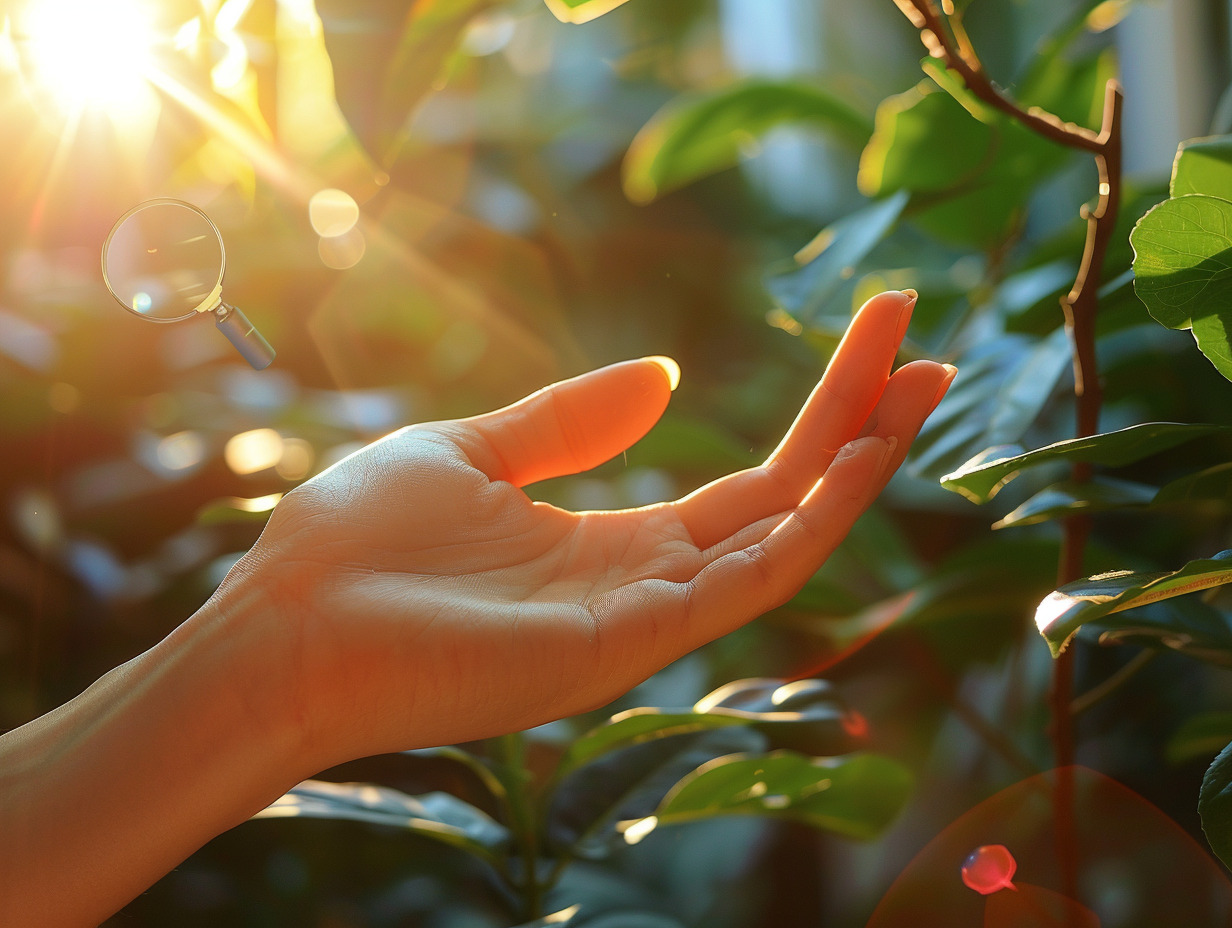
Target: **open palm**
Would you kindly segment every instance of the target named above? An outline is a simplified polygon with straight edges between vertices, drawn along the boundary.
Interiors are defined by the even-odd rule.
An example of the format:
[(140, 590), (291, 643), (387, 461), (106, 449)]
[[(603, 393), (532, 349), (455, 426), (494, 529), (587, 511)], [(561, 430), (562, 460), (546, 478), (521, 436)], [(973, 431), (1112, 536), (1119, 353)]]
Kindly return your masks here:
[[(764, 464), (720, 479), (679, 500), (630, 510), (575, 513), (530, 500), (520, 488), (539, 480), (586, 470), (623, 451), (658, 421), (674, 386), (674, 364), (653, 357), (613, 365), (549, 387), (508, 408), (474, 418), (412, 426), (373, 444), (296, 489), (280, 504), (250, 559), (263, 565), (263, 586), (283, 619), (270, 645), (271, 673), (283, 673), (323, 760), (489, 736), (603, 705), (682, 654), (743, 624), (788, 599), (824, 561), (897, 467), (924, 419), (941, 397), (954, 371), (925, 360), (889, 373), (915, 296), (893, 292), (874, 297), (858, 314), (829, 367), (781, 444)], [(242, 561), (231, 584), (251, 573)]]

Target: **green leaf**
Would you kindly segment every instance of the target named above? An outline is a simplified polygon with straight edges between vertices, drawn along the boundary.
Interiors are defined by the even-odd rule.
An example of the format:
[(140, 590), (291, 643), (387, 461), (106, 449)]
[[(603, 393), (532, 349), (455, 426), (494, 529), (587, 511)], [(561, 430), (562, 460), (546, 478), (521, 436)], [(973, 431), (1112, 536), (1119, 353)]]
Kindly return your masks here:
[(511, 841), (509, 831), (480, 810), (448, 793), (436, 792), (414, 797), (386, 787), (354, 783), (344, 784), (307, 780), (295, 787), (252, 818), (302, 817), (357, 821), (399, 828), (446, 843), (495, 864), (499, 863)]
[(1166, 747), (1166, 757), (1170, 763), (1179, 764), (1201, 757), (1209, 757), (1217, 754), (1232, 741), (1232, 711), (1212, 711), (1194, 716), (1185, 721), (1169, 740)]
[(991, 500), (1002, 487), (1026, 469), (1057, 461), (1084, 462), (1109, 466), (1122, 466), (1195, 439), (1232, 431), (1232, 426), (1153, 422), (1140, 424), (1112, 432), (1059, 442), (1031, 451), (1024, 451), (1016, 446), (1001, 446), (987, 449), (955, 471), (941, 478), (942, 486), (966, 497), (977, 504)]
[(627, 196), (636, 203), (648, 203), (664, 194), (710, 174), (729, 168), (767, 132), (783, 124), (809, 126), (824, 130), (856, 148), (864, 146), (873, 130), (870, 121), (839, 97), (815, 86), (797, 82), (752, 79), (706, 94), (681, 97), (665, 106), (636, 134), (623, 163), (623, 185)]
[(562, 22), (578, 24), (587, 22), (605, 14), (622, 5), (627, 0), (545, 0), (550, 11)]
[(1153, 502), (1159, 504), (1209, 500), (1232, 502), (1232, 461), (1211, 467), (1195, 473), (1189, 474), (1165, 484), (1157, 493)]
[(595, 756), (556, 783), (549, 799), (546, 829), (552, 844), (574, 856), (599, 859), (609, 855), (620, 839), (615, 826), (621, 820), (648, 816), (680, 779), (710, 760), (736, 752), (762, 751), (766, 746), (765, 737), (748, 726), (731, 726), (662, 738), (654, 738)]
[(1170, 196), (1177, 197), (1192, 194), (1215, 196), (1225, 199), (1232, 195), (1232, 136), (1193, 139), (1182, 142), (1177, 150), (1170, 182)]
[(1191, 329), (1199, 348), (1226, 379), (1232, 379), (1232, 350), (1227, 329), (1232, 322), (1232, 202), (1212, 196), (1184, 195), (1160, 203), (1138, 221), (1130, 235), (1134, 253), (1135, 291), (1157, 323), (1176, 329)]
[[(902, 189), (912, 192), (911, 221), (943, 241), (986, 249), (1010, 235), (1020, 224), (1036, 184), (1068, 163), (1070, 154), (983, 103), (966, 89), (959, 78), (932, 59), (925, 59), (924, 69), (932, 76), (907, 92), (883, 101), (876, 112), (874, 133), (860, 160), (858, 180), (861, 191), (870, 196), (883, 196)], [(1068, 111), (1091, 108), (1090, 100), (1102, 93), (1103, 64), (1091, 59), (1072, 64), (1057, 58), (1056, 67), (1065, 71), (1064, 78), (1039, 83), (1034, 103), (1047, 109), (1055, 105)]]
[(1228, 744), (1219, 754), (1205, 773), (1200, 791), (1198, 807), (1203, 830), (1213, 850), (1226, 866), (1232, 867), (1232, 744)]
[(910, 197), (905, 191), (876, 201), (844, 217), (825, 229), (796, 255), (794, 268), (774, 274), (767, 279), (767, 288), (782, 308), (799, 321), (811, 322), (836, 301), (835, 297), (854, 277), (856, 267), (890, 231), (897, 222)]
[(1064, 586), (1054, 591), (1038, 605), (1035, 615), (1037, 628), (1046, 640), (1054, 656), (1059, 656), (1080, 627), (1114, 613), (1232, 582), (1232, 549), (1207, 558), (1191, 561), (1176, 571), (1157, 573), (1142, 573), (1130, 571), (1116, 571), (1097, 575)]
[(738, 754), (720, 758), (703, 765), (676, 784), (651, 817), (620, 823), (627, 842), (635, 843), (656, 827), (724, 815), (756, 815), (791, 820), (849, 837), (866, 839), (875, 837), (895, 819), (905, 803), (912, 785), (912, 776), (901, 764), (880, 755), (862, 754), (839, 758), (814, 758), (783, 750), (761, 755)]
[(820, 753), (837, 753), (853, 749), (854, 745), (844, 726), (850, 716), (829, 682), (809, 679), (790, 682), (758, 678), (731, 682), (704, 697), (690, 710), (674, 710), (649, 707), (634, 708), (617, 714), (573, 743), (561, 759), (555, 776), (562, 778), (602, 755), (656, 739), (720, 728), (742, 726), (757, 729), (773, 739), (775, 734), (809, 742), (808, 747)]
[(1023, 526), (1064, 518), (1069, 515), (1147, 506), (1156, 498), (1156, 487), (1105, 477), (1095, 477), (1089, 481), (1078, 483), (1063, 481), (1045, 488), (1025, 501), (991, 527), (998, 529), (1013, 526)]
[(343, 114), (370, 154), (386, 169), (396, 161), (411, 114), (430, 91), (474, 16), (496, 5), (499, 0), (435, 0), (431, 3), (391, 3), (386, 0), (315, 0), (323, 24), (326, 46), (333, 66), (336, 97)]

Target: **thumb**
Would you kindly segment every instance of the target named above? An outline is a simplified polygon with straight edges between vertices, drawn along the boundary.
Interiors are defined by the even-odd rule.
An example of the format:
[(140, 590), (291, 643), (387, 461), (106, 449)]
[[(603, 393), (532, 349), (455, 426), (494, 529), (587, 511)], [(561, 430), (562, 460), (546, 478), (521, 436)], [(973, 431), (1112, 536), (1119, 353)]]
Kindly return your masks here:
[(517, 486), (587, 470), (621, 453), (648, 432), (662, 414), (679, 379), (679, 367), (668, 357), (650, 357), (613, 364), (549, 386), (510, 406), (459, 422), (477, 438), (475, 446), (467, 448), (473, 464), (494, 480), (504, 480)]

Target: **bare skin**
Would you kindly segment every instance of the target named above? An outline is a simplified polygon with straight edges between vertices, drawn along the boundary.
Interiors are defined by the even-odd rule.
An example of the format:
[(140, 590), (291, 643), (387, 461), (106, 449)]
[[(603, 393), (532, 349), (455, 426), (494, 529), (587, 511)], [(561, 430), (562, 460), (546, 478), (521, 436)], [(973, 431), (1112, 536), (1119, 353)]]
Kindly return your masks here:
[(530, 500), (521, 488), (542, 479), (584, 471), (622, 452), (651, 428), (667, 405), (676, 371), (667, 359), (640, 359), (606, 367), (544, 389), (513, 406), (477, 417), (413, 426), (380, 440), (299, 487), (279, 504), (261, 538), (203, 607), (156, 647), (103, 677), (80, 697), (0, 740), (0, 925), (95, 925), (219, 832), (240, 823), (305, 777), (338, 762), (377, 753), (469, 740), (510, 732), (606, 704), (681, 655), (746, 623), (790, 598), (826, 559), (892, 474), (954, 375), (953, 368), (923, 360), (890, 372), (915, 296), (889, 291), (866, 303), (786, 437), (763, 465), (722, 478), (676, 501), (631, 510), (575, 513)]

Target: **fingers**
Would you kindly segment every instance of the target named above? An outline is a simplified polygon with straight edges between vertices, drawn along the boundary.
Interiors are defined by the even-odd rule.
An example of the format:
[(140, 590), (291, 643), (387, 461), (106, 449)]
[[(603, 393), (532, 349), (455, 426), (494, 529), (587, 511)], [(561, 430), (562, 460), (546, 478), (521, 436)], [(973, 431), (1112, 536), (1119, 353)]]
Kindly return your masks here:
[(805, 499), (761, 539), (716, 558), (692, 579), (682, 630), (684, 648), (689, 650), (728, 632), (781, 604), (793, 596), (832, 553), (893, 472), (899, 442), (868, 435), (845, 446)]
[(890, 291), (870, 299), (858, 312), (821, 379), (782, 441), (762, 466), (719, 479), (677, 503), (679, 516), (699, 547), (706, 547), (733, 533), (737, 527), (795, 506), (826, 469), (839, 449), (859, 433), (886, 387), (897, 350), (909, 321), (916, 297), (914, 291)]
[(873, 501), (901, 463), (924, 421), (942, 398), (957, 371), (952, 366), (922, 360), (902, 367), (889, 381), (868, 433), (846, 446), (800, 504), (777, 517), (766, 517), (737, 531), (706, 553), (713, 559), (691, 582), (685, 632), (694, 647), (725, 633), (779, 605), (794, 595), (837, 547), (861, 513)]
[(462, 420), (461, 441), (473, 464), (494, 480), (504, 480), (517, 486), (587, 470), (626, 450), (659, 420), (679, 379), (679, 368), (670, 358), (656, 357), (621, 362), (549, 386), (510, 406), (484, 415)]

